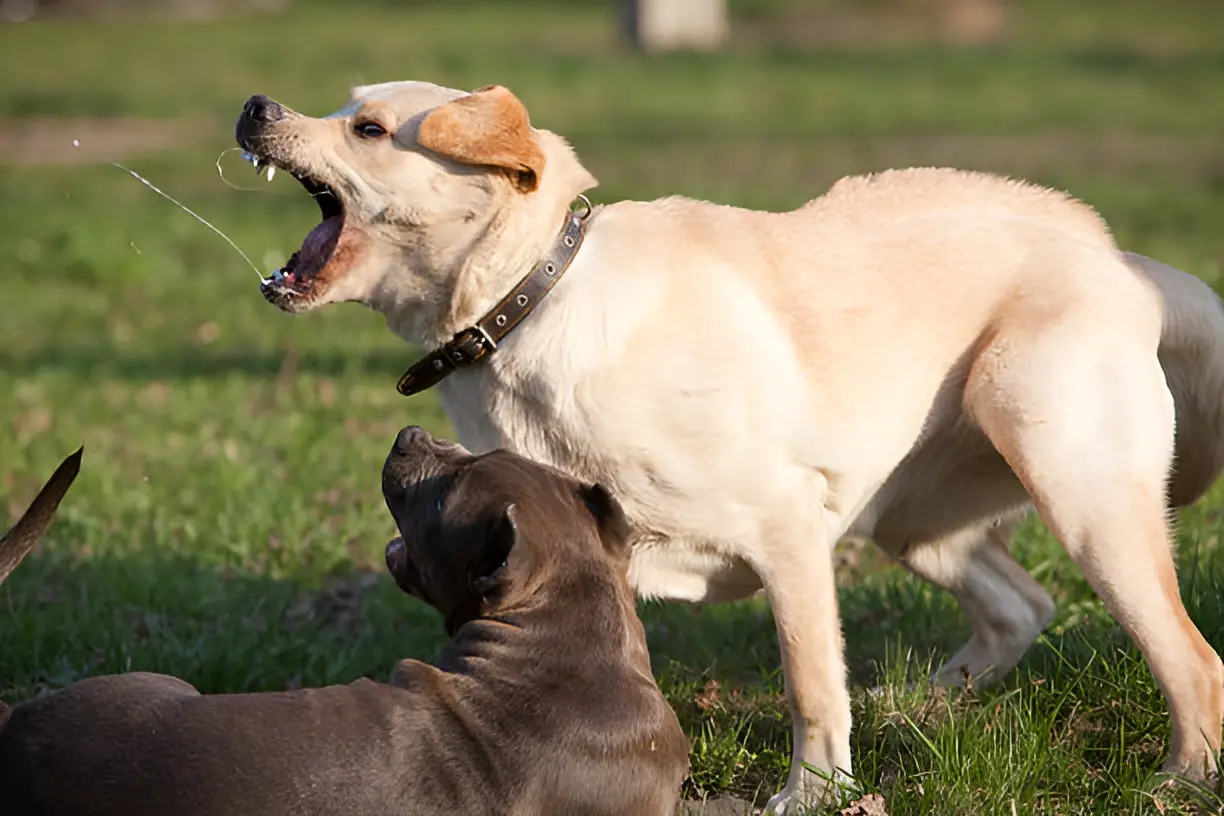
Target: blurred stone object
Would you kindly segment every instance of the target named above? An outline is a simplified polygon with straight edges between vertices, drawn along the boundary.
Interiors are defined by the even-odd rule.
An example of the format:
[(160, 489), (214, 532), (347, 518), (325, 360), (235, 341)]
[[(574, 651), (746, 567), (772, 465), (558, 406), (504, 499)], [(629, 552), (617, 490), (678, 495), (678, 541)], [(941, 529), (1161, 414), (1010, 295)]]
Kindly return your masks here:
[(0, 20), (7, 22), (22, 22), (36, 17), (91, 18), (132, 15), (163, 18), (203, 20), (234, 12), (265, 12), (282, 10), (288, 7), (290, 0), (0, 0)]
[(760, 809), (753, 806), (752, 802), (732, 797), (706, 800), (690, 800), (681, 803), (677, 810), (677, 816), (756, 816), (760, 813)]
[(679, 50), (714, 51), (721, 48), (727, 40), (729, 27), (726, 0), (619, 0), (622, 26), (625, 34), (635, 47), (645, 52), (652, 53)]

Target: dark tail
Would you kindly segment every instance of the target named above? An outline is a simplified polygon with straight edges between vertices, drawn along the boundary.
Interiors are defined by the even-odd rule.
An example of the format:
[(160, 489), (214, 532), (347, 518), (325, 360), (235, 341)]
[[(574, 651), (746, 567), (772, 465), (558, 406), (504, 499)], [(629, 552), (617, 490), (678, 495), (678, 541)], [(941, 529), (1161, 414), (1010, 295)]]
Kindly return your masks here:
[[(83, 446), (62, 462), (18, 521), (0, 541), (0, 584), (17, 567), (29, 552), (42, 538), (50, 524), (55, 512), (79, 472), (83, 450)], [(0, 724), (6, 719), (8, 712), (0, 705)]]
[(1224, 311), (1220, 298), (1201, 280), (1190, 274), (1137, 254), (1124, 252), (1122, 258), (1131, 268), (1155, 284), (1164, 301), (1164, 323), (1159, 348), (1159, 357), (1176, 409), (1175, 457), (1168, 487), (1170, 506), (1183, 507), (1195, 501), (1211, 488), (1224, 470)]

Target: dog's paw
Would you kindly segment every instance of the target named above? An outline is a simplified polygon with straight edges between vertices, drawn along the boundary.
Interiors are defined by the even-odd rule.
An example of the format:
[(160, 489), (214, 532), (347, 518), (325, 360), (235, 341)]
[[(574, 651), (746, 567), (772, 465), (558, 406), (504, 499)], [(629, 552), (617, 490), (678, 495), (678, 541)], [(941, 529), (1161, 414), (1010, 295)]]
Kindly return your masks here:
[(767, 804), (764, 813), (768, 816), (804, 816), (814, 805), (805, 804), (802, 800), (801, 794), (784, 789), (772, 797)]
[(1218, 774), (1208, 774), (1196, 777), (1182, 773), (1163, 770), (1147, 775), (1138, 789), (1149, 796), (1157, 797), (1163, 794), (1173, 794), (1177, 796), (1199, 801), (1206, 808), (1212, 803), (1219, 803), (1220, 778)]
[(853, 778), (839, 770), (830, 778), (825, 774), (806, 769), (797, 782), (789, 782), (783, 790), (770, 799), (764, 811), (768, 816), (806, 816), (811, 813), (816, 813), (820, 808), (838, 806), (860, 795), (861, 789)]

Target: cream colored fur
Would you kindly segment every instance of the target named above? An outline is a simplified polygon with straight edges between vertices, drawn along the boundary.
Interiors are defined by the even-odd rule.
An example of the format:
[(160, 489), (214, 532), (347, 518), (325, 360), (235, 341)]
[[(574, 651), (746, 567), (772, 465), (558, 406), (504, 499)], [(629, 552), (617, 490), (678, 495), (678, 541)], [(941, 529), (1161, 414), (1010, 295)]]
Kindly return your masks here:
[[(476, 452), (502, 446), (613, 488), (639, 532), (630, 577), (642, 596), (699, 601), (741, 598), (763, 587), (775, 615), (794, 733), (794, 762), (786, 786), (770, 804), (778, 812), (819, 799), (827, 787), (801, 764), (851, 777), (850, 712), (831, 558), (833, 544), (847, 533), (870, 537), (919, 576), (953, 592), (973, 624), (973, 637), (937, 674), (943, 682), (996, 678), (1014, 666), (1054, 614), (1051, 598), (1007, 552), (1011, 524), (1034, 505), (1145, 656), (1169, 704), (1174, 731), (1165, 769), (1202, 776), (1220, 744), (1224, 667), (1182, 609), (1171, 557), (1165, 489), (1180, 505), (1198, 498), (1224, 466), (1224, 319), (1214, 293), (1190, 275), (1117, 249), (1105, 224), (1089, 207), (1060, 193), (987, 175), (943, 169), (911, 169), (845, 180), (797, 211), (770, 214), (679, 198), (596, 207), (584, 246), (558, 286), (485, 363), (451, 376), (438, 388), (461, 442)], [(433, 347), (482, 316), (548, 249), (573, 198), (596, 183), (560, 136), (533, 131), (547, 163), (535, 192), (522, 192), (500, 171), (453, 162), (414, 144), (420, 116), (463, 93), (418, 82), (358, 88), (346, 108), (332, 119), (287, 118), (277, 160), (325, 172), (346, 203), (346, 227), (367, 235), (362, 259), (331, 285), (303, 296), (302, 309), (340, 300), (360, 300), (384, 314), (391, 329), (407, 341)], [(348, 130), (364, 104), (376, 104), (395, 136), (382, 144), (359, 143)]]

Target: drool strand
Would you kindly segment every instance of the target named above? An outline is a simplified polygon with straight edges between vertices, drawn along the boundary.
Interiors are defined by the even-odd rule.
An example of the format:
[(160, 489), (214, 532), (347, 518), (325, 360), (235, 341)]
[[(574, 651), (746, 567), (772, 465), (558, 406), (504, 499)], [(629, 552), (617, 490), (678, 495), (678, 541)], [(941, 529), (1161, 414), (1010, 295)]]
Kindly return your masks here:
[[(127, 173), (156, 193), (172, 203), (210, 229), (228, 243), (256, 273), (261, 282), (267, 281), (258, 268), (233, 240), (221, 230), (203, 217), (176, 199), (159, 188), (134, 170), (114, 161), (110, 161), (109, 164)], [(80, 147), (79, 140), (73, 139), (73, 147)]]

